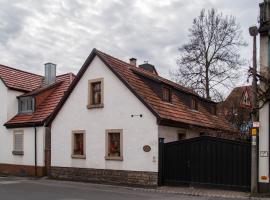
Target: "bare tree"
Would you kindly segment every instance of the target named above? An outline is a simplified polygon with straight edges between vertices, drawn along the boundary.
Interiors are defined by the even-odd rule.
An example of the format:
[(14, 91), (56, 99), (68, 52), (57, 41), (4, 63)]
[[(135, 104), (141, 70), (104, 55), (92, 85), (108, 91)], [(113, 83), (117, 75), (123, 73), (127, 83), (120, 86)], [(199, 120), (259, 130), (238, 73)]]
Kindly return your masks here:
[(259, 103), (259, 105), (257, 107), (253, 108), (255, 110), (252, 112), (255, 112), (261, 109), (266, 103), (270, 101), (270, 71), (266, 70), (268, 71), (262, 73), (254, 72), (254, 69), (251, 67), (250, 66), (248, 73), (249, 71), (248, 80), (254, 73), (256, 76), (256, 81), (260, 81), (260, 86), (257, 88), (258, 90), (254, 92), (257, 92), (257, 100)]
[(216, 9), (212, 9), (207, 12), (203, 9), (198, 17), (193, 20), (193, 25), (189, 30), (190, 34), (188, 43), (183, 45), (179, 50), (182, 56), (177, 61), (179, 68), (175, 71), (171, 73), (173, 79), (184, 85), (192, 88), (202, 96), (210, 99), (212, 98), (219, 99), (223, 97), (219, 91), (219, 89), (223, 87), (228, 88), (232, 85), (234, 80), (238, 78), (238, 70), (240, 66), (244, 64), (244, 60), (240, 58), (239, 48), (246, 45), (242, 38), (242, 33), (240, 27), (236, 22), (235, 18), (231, 16), (223, 16), (222, 13), (217, 13)]

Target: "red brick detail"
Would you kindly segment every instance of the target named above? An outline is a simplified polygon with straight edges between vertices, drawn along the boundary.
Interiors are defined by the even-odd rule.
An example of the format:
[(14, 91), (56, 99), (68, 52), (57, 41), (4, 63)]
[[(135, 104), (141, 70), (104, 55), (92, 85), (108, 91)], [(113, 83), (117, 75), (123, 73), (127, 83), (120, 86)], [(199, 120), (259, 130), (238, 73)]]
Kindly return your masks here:
[[(0, 162), (0, 174), (7, 175), (24, 176), (35, 176), (35, 166), (21, 165), (5, 164), (1, 164)], [(40, 177), (41, 177), (46, 175), (45, 168), (46, 167), (42, 167), (38, 166), (37, 169), (37, 176)]]

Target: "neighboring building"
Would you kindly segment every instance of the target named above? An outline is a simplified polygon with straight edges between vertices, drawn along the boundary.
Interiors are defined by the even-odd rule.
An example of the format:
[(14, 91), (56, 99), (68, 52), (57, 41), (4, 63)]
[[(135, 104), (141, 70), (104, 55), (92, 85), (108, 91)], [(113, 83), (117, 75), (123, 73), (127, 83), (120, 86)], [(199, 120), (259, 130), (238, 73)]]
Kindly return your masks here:
[(134, 185), (156, 186), (158, 175), (158, 154), (159, 138), (165, 138), (165, 143), (199, 136), (203, 134), (216, 134), (233, 131), (230, 125), (222, 116), (217, 115), (215, 103), (199, 96), (191, 90), (158, 76), (154, 66), (147, 64), (136, 66), (136, 59), (132, 59), (127, 63), (111, 56), (94, 49), (87, 59), (66, 93), (50, 117), (46, 122), (45, 126), (51, 127), (51, 176), (55, 178), (76, 180), (95, 181), (114, 183), (122, 183)]
[(0, 115), (0, 173), (8, 174), (38, 176), (46, 175), (50, 161), (50, 136), (49, 129), (43, 126), (44, 124), (61, 99), (70, 84), (74, 78), (74, 74), (65, 74), (55, 77), (56, 66), (48, 62), (45, 66), (46, 75), (45, 77), (5, 66), (0, 65), (0, 96), (1, 100)]
[(233, 127), (242, 133), (246, 135), (250, 135), (250, 128), (252, 128), (252, 120), (251, 116), (252, 110), (252, 90), (251, 86), (240, 86), (242, 87), (238, 87), (234, 88), (225, 101), (218, 103), (218, 112), (223, 114), (227, 120), (231, 123)]
[[(269, 115), (270, 111), (269, 100), (260, 110), (259, 117), (260, 121), (259, 136), (259, 172), (258, 176), (259, 180), (259, 192), (270, 192), (269, 175), (269, 144), (270, 146), (269, 139), (270, 129)], [(270, 28), (270, 0), (266, 0), (260, 4), (260, 25), (259, 29), (260, 39), (260, 74), (265, 77), (269, 80), (270, 55), (270, 38), (269, 34)], [(269, 82), (268, 84), (261, 82), (260, 85), (262, 90), (267, 90), (269, 86)]]

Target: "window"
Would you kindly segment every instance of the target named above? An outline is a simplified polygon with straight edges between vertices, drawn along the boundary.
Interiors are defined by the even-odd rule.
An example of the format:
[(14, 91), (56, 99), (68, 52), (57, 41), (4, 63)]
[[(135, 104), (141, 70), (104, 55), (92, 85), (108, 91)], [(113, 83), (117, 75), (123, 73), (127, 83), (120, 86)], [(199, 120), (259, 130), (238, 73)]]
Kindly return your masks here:
[(212, 105), (212, 113), (213, 115), (217, 115), (217, 108), (215, 104), (213, 107)]
[(122, 149), (123, 145), (123, 133), (122, 129), (113, 129), (111, 130), (106, 130), (106, 152), (105, 159), (108, 160), (123, 160), (123, 153)]
[(19, 103), (19, 113), (29, 113), (33, 112), (34, 108), (34, 98), (32, 97), (20, 97), (18, 101)]
[(162, 92), (163, 101), (170, 102), (171, 102), (171, 89), (167, 87), (163, 87)]
[(89, 87), (88, 104), (88, 108), (94, 108), (103, 107), (103, 87), (104, 89), (103, 82), (103, 78), (99, 78), (101, 79), (89, 80)]
[(198, 110), (198, 103), (197, 99), (193, 98), (192, 97), (191, 104), (191, 109), (194, 110)]
[(23, 147), (23, 139), (24, 137), (23, 132), (21, 129), (20, 131), (18, 130), (16, 131), (14, 131), (13, 146), (13, 155), (22, 155), (24, 154)]
[(83, 158), (87, 157), (85, 155), (85, 131), (73, 131), (72, 134), (72, 157), (75, 158)]

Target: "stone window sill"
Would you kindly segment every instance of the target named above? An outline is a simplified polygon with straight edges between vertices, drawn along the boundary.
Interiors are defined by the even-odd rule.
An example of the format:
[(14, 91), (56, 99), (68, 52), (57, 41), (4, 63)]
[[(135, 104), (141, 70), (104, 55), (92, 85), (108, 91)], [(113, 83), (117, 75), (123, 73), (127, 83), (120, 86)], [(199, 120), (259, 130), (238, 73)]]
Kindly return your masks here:
[(86, 156), (84, 155), (72, 155), (71, 157), (74, 159), (86, 159)]
[(112, 160), (119, 161), (123, 161), (123, 157), (122, 156), (118, 157), (106, 156), (105, 155), (105, 160)]
[(87, 105), (87, 107), (88, 109), (101, 108), (105, 107), (104, 106), (103, 102), (102, 104), (91, 105), (93, 104)]
[(12, 151), (12, 154), (15, 155), (23, 156), (24, 154), (24, 152), (22, 151)]

